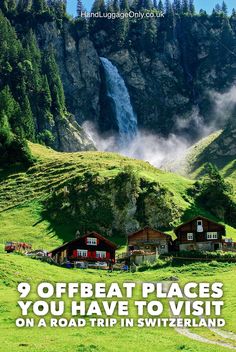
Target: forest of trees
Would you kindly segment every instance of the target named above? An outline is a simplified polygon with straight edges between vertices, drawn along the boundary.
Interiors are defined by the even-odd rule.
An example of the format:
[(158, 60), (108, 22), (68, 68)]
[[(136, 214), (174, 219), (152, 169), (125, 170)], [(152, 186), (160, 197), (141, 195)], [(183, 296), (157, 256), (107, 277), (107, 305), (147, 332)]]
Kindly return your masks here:
[[(45, 14), (53, 16), (65, 15), (65, 8), (56, 7), (57, 12), (53, 12), (46, 4), (45, 0), (34, 0), (33, 2), (24, 0), (19, 0), (18, 4), (12, 0), (5, 0), (1, 3), (0, 20), (0, 130), (0, 163), (15, 161), (31, 162), (30, 154), (25, 140), (35, 141), (49, 145), (53, 142), (54, 137), (53, 133), (57, 120), (62, 120), (66, 112), (64, 92), (56, 61), (52, 50), (42, 53), (38, 46), (33, 27), (35, 20), (42, 15), (45, 16)], [(22, 22), (23, 16), (26, 11), (33, 16), (32, 22), (20, 27), (19, 26)], [(20, 30), (17, 34), (13, 24), (17, 23)]]

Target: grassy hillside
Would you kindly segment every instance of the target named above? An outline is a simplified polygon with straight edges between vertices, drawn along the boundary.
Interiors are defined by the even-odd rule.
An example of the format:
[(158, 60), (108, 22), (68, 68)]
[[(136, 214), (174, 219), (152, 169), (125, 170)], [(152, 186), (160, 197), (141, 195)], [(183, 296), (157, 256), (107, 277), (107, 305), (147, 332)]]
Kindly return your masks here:
[[(178, 351), (199, 352), (224, 352), (230, 349), (217, 344), (225, 344), (235, 348), (236, 344), (234, 337), (228, 338), (220, 336), (214, 331), (207, 329), (191, 329), (199, 338), (203, 337), (207, 338), (207, 342), (201, 342), (182, 335), (173, 328), (122, 328), (118, 327), (112, 328), (60, 328), (54, 329), (49, 327), (43, 328), (15, 328), (15, 319), (20, 317), (20, 311), (16, 303), (19, 296), (16, 291), (17, 283), (28, 281), (34, 289), (41, 281), (48, 282), (104, 282), (108, 284), (112, 282), (136, 282), (137, 286), (142, 282), (160, 282), (172, 276), (177, 276), (181, 285), (187, 282), (208, 282), (219, 281), (224, 283), (224, 297), (225, 305), (223, 311), (223, 317), (228, 321), (224, 331), (236, 334), (236, 323), (234, 317), (236, 313), (236, 299), (235, 295), (236, 265), (219, 263), (190, 265), (181, 267), (175, 267), (133, 274), (116, 272), (110, 273), (93, 270), (65, 269), (57, 267), (15, 254), (6, 254), (1, 252), (0, 245), (0, 299), (1, 303), (0, 328), (0, 351), (18, 352), (22, 350), (26, 352), (53, 352), (62, 351), (69, 352), (73, 351), (82, 352), (109, 352), (113, 351), (126, 352), (129, 345), (129, 352), (169, 351), (174, 352)], [(169, 315), (165, 301), (165, 317)], [(30, 294), (29, 298), (35, 300), (37, 296)], [(130, 299), (130, 305), (134, 302)], [(131, 317), (136, 318), (135, 313)], [(29, 317), (33, 317), (32, 312)]]
[(221, 171), (224, 177), (230, 181), (234, 185), (236, 190), (236, 158), (232, 151), (228, 153), (229, 145), (235, 147), (236, 142), (233, 134), (231, 135), (228, 131), (224, 131), (220, 130), (204, 138), (197, 143), (188, 150), (186, 155), (184, 158), (174, 165), (175, 170), (181, 174), (193, 178), (197, 178), (201, 176), (204, 172), (205, 165), (209, 162), (215, 164)]
[[(32, 243), (34, 248), (40, 248), (51, 249), (65, 241), (73, 238), (76, 230), (76, 225), (72, 222), (63, 217), (58, 221), (54, 221), (45, 215), (45, 200), (53, 194), (58, 193), (63, 194), (64, 186), (71, 182), (79, 183), (78, 178), (83, 175), (88, 171), (93, 174), (99, 174), (99, 182), (103, 183), (110, 179), (112, 180), (123, 170), (128, 166), (132, 169), (139, 179), (142, 178), (150, 182), (158, 182), (159, 186), (169, 191), (168, 202), (173, 202), (180, 211), (180, 217), (176, 220), (179, 222), (197, 214), (201, 214), (209, 217), (213, 217), (203, 209), (196, 208), (191, 199), (187, 194), (187, 189), (192, 185), (193, 181), (175, 174), (164, 172), (156, 169), (146, 162), (130, 159), (113, 153), (91, 152), (69, 153), (60, 153), (36, 144), (29, 144), (33, 154), (37, 159), (36, 164), (27, 170), (18, 169), (4, 170), (0, 170), (0, 242), (3, 243), (7, 240), (26, 241)], [(118, 232), (113, 239), (122, 246), (126, 242), (124, 234)], [(228, 226), (226, 235), (236, 238), (236, 231)], [(171, 231), (172, 227), (170, 226), (166, 231)]]

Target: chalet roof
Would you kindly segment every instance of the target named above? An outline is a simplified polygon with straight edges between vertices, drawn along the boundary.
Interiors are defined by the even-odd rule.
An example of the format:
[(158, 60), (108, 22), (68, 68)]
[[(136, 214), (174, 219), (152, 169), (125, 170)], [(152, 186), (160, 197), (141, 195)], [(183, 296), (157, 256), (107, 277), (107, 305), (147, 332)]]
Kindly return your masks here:
[(49, 252), (50, 253), (57, 252), (61, 250), (66, 248), (67, 246), (76, 242), (81, 239), (91, 236), (95, 237), (103, 241), (109, 245), (109, 246), (114, 248), (115, 250), (117, 247), (117, 245), (101, 235), (94, 231), (87, 233), (84, 235), (80, 237), (78, 237), (68, 242), (67, 242), (60, 246), (56, 248)]
[(156, 232), (157, 232), (162, 235), (168, 237), (171, 241), (172, 237), (172, 236), (163, 232), (159, 230), (154, 229), (149, 226), (145, 226), (145, 227), (135, 232), (128, 234), (128, 237), (132, 237), (134, 235), (138, 234), (143, 231), (146, 230), (150, 230)]
[(195, 217), (194, 217), (189, 220), (186, 222), (181, 224), (174, 229), (175, 234), (176, 232), (176, 231), (180, 229), (181, 227), (186, 225), (196, 220), (205, 220), (210, 222), (218, 226), (223, 228), (224, 230), (225, 228), (225, 226), (221, 224), (211, 220), (212, 219), (209, 219), (200, 215)]

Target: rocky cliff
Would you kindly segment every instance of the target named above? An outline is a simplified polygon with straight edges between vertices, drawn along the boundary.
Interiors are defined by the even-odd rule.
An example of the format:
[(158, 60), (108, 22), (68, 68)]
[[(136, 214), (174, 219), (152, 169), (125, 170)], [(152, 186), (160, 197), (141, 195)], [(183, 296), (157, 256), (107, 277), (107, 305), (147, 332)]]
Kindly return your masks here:
[(121, 46), (116, 44), (114, 31), (110, 29), (98, 28), (96, 33), (85, 31), (83, 22), (76, 22), (65, 21), (62, 28), (58, 29), (55, 23), (47, 23), (39, 26), (37, 30), (39, 42), (42, 47), (52, 46), (55, 50), (57, 60), (60, 70), (69, 111), (73, 113), (79, 123), (89, 119), (99, 124), (102, 130), (112, 130), (116, 124), (115, 117), (104, 96), (105, 92), (104, 83), (104, 73), (100, 63), (99, 56), (107, 57), (118, 69), (127, 86), (135, 113), (137, 114), (139, 127), (166, 136), (173, 132), (182, 135), (190, 139), (202, 137), (202, 132), (199, 128), (199, 121), (206, 125), (211, 124), (215, 117), (213, 92), (224, 92), (231, 87), (236, 76), (235, 56), (233, 49), (236, 42), (235, 37), (235, 18), (229, 19), (222, 15), (216, 16), (177, 16), (173, 23), (168, 28), (168, 17), (157, 20), (157, 30), (151, 48), (146, 48), (145, 43), (148, 39), (144, 29), (142, 34), (137, 30), (142, 26), (141, 22), (135, 23), (130, 22), (126, 39)]

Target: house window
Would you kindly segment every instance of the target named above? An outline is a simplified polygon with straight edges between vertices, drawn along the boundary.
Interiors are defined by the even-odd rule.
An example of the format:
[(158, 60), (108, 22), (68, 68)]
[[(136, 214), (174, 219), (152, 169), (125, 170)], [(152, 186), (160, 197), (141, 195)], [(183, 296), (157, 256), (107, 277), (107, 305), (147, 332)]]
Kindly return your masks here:
[(201, 220), (197, 220), (197, 232), (201, 232), (199, 233), (203, 232), (203, 221)]
[(218, 233), (216, 232), (207, 232), (207, 240), (211, 240), (218, 239)]
[(83, 249), (77, 249), (77, 253), (78, 257), (87, 257), (88, 251)]
[(96, 251), (96, 258), (106, 258), (106, 251)]
[(97, 238), (95, 238), (87, 237), (87, 245), (92, 245), (96, 246), (97, 244)]
[(187, 240), (189, 241), (193, 241), (194, 237), (193, 239), (193, 233), (187, 233)]

